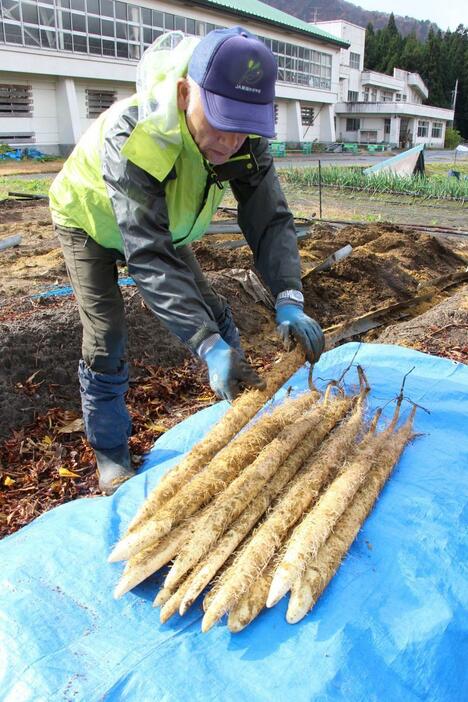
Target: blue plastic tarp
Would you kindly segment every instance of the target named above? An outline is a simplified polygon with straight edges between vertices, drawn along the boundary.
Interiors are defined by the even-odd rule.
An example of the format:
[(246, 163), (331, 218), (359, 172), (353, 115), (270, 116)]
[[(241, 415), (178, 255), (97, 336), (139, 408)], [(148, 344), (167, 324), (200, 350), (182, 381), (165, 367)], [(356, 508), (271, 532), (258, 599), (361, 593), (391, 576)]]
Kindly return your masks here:
[[(468, 699), (467, 670), (466, 502), (468, 366), (394, 346), (349, 344), (324, 354), (313, 375), (324, 380), (337, 377), (359, 349), (355, 361), (365, 366), (372, 388), (370, 403), (373, 409), (397, 395), (403, 375), (415, 366), (405, 385), (406, 394), (432, 412), (417, 411), (416, 426), (419, 438), (409, 446), (346, 559), (314, 610), (298, 625), (285, 624), (286, 601), (267, 611), (240, 634), (231, 635), (223, 623), (204, 635), (199, 631), (202, 612), (199, 600), (184, 618), (175, 617), (163, 626), (151, 604), (161, 577), (154, 576), (117, 602), (111, 595), (123, 566), (106, 562), (106, 555), (157, 479), (216, 422), (228, 407), (224, 402), (203, 410), (160, 437), (138, 476), (122, 486), (113, 497), (83, 499), (54, 509), (0, 543), (1, 580), (0, 613), (0, 699), (5, 702), (95, 701), (162, 702), (316, 701), (321, 702), (446, 701)], [(307, 369), (301, 369), (289, 382), (297, 391), (307, 387)]]
[[(39, 298), (58, 297), (68, 296), (73, 294), (73, 290), (71, 286), (59, 286), (54, 288), (50, 288), (46, 291), (33, 295), (32, 298)], [(133, 278), (129, 277), (120, 277), (118, 280), (118, 285), (122, 287), (131, 286), (135, 285)]]

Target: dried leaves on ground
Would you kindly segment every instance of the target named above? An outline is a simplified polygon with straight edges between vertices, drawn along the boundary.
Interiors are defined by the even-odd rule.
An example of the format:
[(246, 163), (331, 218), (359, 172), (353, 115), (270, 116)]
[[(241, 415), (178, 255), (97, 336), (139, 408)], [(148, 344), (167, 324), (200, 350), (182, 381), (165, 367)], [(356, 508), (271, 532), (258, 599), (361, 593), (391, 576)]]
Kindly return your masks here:
[[(78, 413), (53, 407), (32, 424), (13, 432), (0, 445), (0, 537), (11, 534), (51, 508), (80, 497), (99, 495), (95, 463), (92, 450), (84, 437), (82, 419)], [(201, 409), (214, 403), (216, 399), (207, 382), (205, 368), (191, 357), (176, 367), (164, 368), (146, 364), (142, 361), (134, 363), (137, 377), (132, 381), (127, 400), (133, 421), (133, 433), (129, 443), (136, 464), (150, 450), (155, 440), (174, 425)], [(255, 366), (261, 371), (270, 363), (271, 358), (256, 361)], [(34, 376), (24, 385), (34, 392)]]

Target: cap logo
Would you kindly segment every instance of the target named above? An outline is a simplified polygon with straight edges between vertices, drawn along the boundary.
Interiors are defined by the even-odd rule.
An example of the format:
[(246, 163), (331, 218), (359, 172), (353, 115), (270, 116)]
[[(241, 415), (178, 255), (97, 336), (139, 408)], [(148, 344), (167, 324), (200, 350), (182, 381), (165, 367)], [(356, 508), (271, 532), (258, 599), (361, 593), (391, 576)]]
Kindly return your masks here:
[(249, 92), (261, 93), (262, 91), (258, 88), (253, 87), (263, 78), (263, 70), (260, 62), (253, 59), (248, 59), (247, 68), (242, 75), (235, 87), (238, 89)]

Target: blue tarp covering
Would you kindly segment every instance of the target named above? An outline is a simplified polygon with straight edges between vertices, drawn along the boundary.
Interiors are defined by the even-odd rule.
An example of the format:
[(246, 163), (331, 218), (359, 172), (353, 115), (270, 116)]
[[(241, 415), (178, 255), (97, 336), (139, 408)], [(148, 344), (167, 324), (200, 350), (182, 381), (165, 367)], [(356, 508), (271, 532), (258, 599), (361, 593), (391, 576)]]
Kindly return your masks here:
[[(227, 410), (224, 402), (204, 410), (165, 434), (156, 444), (140, 475), (123, 485), (112, 498), (83, 499), (52, 510), (0, 544), (1, 573), (0, 618), (0, 699), (4, 702), (99, 701), (164, 702), (263, 701), (324, 702), (451, 701), (467, 699), (467, 595), (465, 562), (468, 389), (468, 366), (393, 346), (361, 345), (356, 360), (365, 367), (372, 387), (371, 406), (380, 406), (398, 392), (403, 374), (415, 366), (406, 383), (406, 394), (432, 412), (418, 411), (415, 429), (422, 434), (406, 452), (345, 561), (313, 612), (297, 625), (285, 624), (286, 601), (263, 613), (249, 628), (234, 636), (221, 624), (203, 636), (200, 631), (201, 609), (199, 601), (184, 618), (176, 617), (163, 627), (151, 605), (159, 579), (155, 576), (117, 602), (111, 598), (122, 564), (107, 565), (105, 556), (155, 481)], [(313, 375), (323, 379), (336, 377), (352, 358), (358, 344), (349, 344), (324, 354)], [(290, 382), (297, 390), (307, 387), (307, 369), (300, 370)]]
[[(73, 294), (73, 290), (71, 286), (59, 286), (54, 288), (50, 288), (46, 291), (33, 295), (32, 298), (41, 298), (54, 297), (59, 296), (59, 297), (71, 295)], [(135, 284), (133, 278), (129, 277), (120, 277), (118, 280), (118, 285), (123, 287), (128, 286), (134, 286)]]

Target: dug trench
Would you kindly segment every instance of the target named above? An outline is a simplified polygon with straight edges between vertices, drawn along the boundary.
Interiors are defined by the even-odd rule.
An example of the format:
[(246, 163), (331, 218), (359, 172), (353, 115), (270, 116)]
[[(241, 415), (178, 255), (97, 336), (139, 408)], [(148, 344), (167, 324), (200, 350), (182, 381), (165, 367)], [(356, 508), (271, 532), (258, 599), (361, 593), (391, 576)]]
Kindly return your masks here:
[[(45, 203), (8, 203), (1, 205), (0, 238), (19, 232), (22, 236), (21, 246), (0, 252), (0, 473), (0, 535), (7, 535), (51, 507), (74, 498), (98, 493), (92, 452), (84, 439), (80, 417), (77, 365), (80, 355), (81, 326), (73, 295), (34, 297), (39, 293), (67, 283), (66, 271)], [(305, 311), (327, 328), (389, 303), (410, 300), (425, 283), (467, 269), (468, 245), (437, 240), (431, 236), (384, 224), (335, 228), (318, 222), (299, 243), (304, 273), (342, 246), (352, 244), (353, 254), (327, 271), (304, 275)], [(130, 446), (135, 456), (141, 456), (160, 434), (185, 417), (215, 401), (202, 366), (177, 339), (169, 335), (144, 304), (135, 287), (122, 287), (127, 313), (131, 386), (127, 400), (135, 424)], [(247, 283), (238, 281), (254, 268), (251, 252), (246, 246), (231, 249), (219, 245), (226, 242), (226, 236), (210, 236), (193, 246), (198, 258), (214, 288), (229, 300), (247, 354), (259, 371), (264, 373), (280, 351), (272, 311), (263, 301), (255, 302)], [(395, 323), (391, 316), (381, 327), (365, 334), (364, 340), (399, 343), (467, 363), (468, 287), (460, 285), (434, 294)]]

